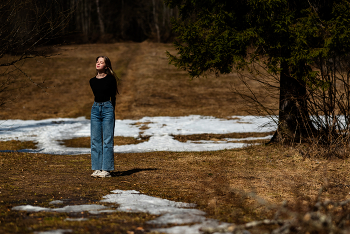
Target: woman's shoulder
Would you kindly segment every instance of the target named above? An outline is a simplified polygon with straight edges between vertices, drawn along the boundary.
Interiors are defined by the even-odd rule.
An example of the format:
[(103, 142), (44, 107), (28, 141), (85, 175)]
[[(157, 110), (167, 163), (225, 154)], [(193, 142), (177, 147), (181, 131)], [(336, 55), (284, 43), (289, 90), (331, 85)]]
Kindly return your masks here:
[(108, 75), (104, 78), (108, 78), (106, 79), (110, 82), (114, 82), (112, 83), (116, 82), (116, 78), (112, 75), (110, 74), (106, 74)]
[(90, 79), (89, 82), (90, 83), (97, 79), (98, 78), (94, 77)]
[(112, 79), (116, 79), (115, 78), (112, 74), (107, 74), (106, 78)]

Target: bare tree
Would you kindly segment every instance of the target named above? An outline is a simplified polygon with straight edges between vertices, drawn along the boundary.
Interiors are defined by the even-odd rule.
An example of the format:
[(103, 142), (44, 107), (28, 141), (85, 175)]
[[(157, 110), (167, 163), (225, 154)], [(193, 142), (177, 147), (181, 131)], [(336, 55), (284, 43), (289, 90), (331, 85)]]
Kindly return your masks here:
[(105, 33), (104, 26), (101, 15), (99, 3), (99, 0), (96, 0), (96, 6), (98, 18), (99, 21), (100, 33), (102, 35)]
[(149, 39), (159, 42), (166, 42), (173, 37), (171, 26), (171, 18), (176, 18), (178, 13), (176, 9), (171, 9), (161, 0), (136, 0), (132, 1), (118, 0), (106, 0), (102, 1), (98, 0), (93, 1), (83, 0), (77, 0), (71, 3), (75, 5), (75, 23), (70, 30), (78, 32), (75, 39), (81, 42), (94, 42), (99, 40), (107, 34), (109, 39), (120, 40), (124, 40), (141, 41)]
[(63, 30), (67, 25), (72, 11), (57, 11), (62, 8), (61, 2), (55, 1), (19, 0), (6, 0), (1, 2), (0, 7), (0, 18), (2, 22), (0, 29), (0, 106), (4, 104), (9, 98), (6, 92), (16, 80), (19, 74), (23, 75), (35, 85), (40, 86), (31, 80), (31, 78), (20, 68), (20, 63), (26, 60), (41, 57), (45, 57), (50, 56), (42, 46), (54, 41), (61, 35)]
[(121, 35), (122, 39), (125, 37), (124, 32), (124, 0), (121, 0), (121, 15), (120, 13), (121, 17), (120, 21)]
[(158, 15), (156, 9), (156, 5), (155, 0), (152, 0), (153, 10), (154, 25), (156, 30), (157, 41), (159, 44), (160, 40), (160, 34), (158, 22)]

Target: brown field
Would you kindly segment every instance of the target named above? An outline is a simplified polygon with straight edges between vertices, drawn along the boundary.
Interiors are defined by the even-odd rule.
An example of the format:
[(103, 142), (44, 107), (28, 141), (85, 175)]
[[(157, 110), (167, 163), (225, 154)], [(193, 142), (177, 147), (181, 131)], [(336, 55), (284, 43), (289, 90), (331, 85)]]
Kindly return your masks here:
[[(308, 210), (310, 205), (315, 202), (320, 187), (326, 186), (321, 199), (345, 200), (349, 199), (350, 181), (348, 170), (348, 159), (325, 159), (316, 155), (309, 158), (302, 157), (300, 150), (306, 150), (303, 145), (291, 146), (271, 145), (267, 146), (259, 145), (241, 149), (210, 152), (162, 152), (115, 154), (115, 162), (116, 168), (112, 178), (98, 179), (90, 178), (90, 155), (55, 155), (8, 152), (0, 152), (0, 233), (27, 233), (56, 229), (73, 229), (75, 233), (145, 233), (153, 227), (144, 223), (156, 216), (146, 214), (127, 214), (121, 212), (96, 216), (84, 212), (73, 217), (88, 217), (89, 221), (79, 222), (68, 222), (63, 220), (73, 215), (41, 212), (33, 213), (11, 211), (12, 206), (28, 204), (50, 207), (49, 202), (58, 199), (67, 199), (68, 204), (84, 204), (99, 203), (102, 197), (115, 189), (133, 189), (149, 195), (177, 201), (197, 203), (199, 209), (208, 213), (207, 217), (227, 222), (241, 223), (273, 217), (274, 211), (250, 198), (243, 198), (241, 192), (254, 192), (270, 204), (280, 205), (284, 200), (288, 200), (288, 207), (292, 210)], [(206, 78), (190, 80), (184, 71), (180, 71), (167, 63), (165, 50), (174, 51), (171, 45), (146, 43), (128, 43), (63, 46), (56, 50), (61, 54), (48, 59), (27, 61), (21, 68), (37, 82), (49, 88), (41, 89), (22, 78), (18, 78), (12, 89), (5, 93), (10, 99), (0, 112), (0, 119), (40, 119), (47, 118), (89, 116), (93, 97), (88, 81), (94, 74), (94, 60), (97, 55), (105, 54), (111, 58), (114, 68), (121, 77), (120, 88), (121, 95), (117, 97), (117, 118), (122, 119), (127, 118), (136, 119), (146, 116), (181, 116), (195, 114), (229, 118), (234, 115), (259, 114), (248, 108), (248, 103), (232, 92), (232, 87), (244, 88), (235, 74), (216, 77), (210, 75)], [(178, 141), (197, 140), (219, 140), (226, 137), (249, 137), (249, 134), (202, 134), (189, 136), (174, 136)], [(0, 143), (0, 150), (16, 150), (26, 148), (35, 148), (35, 144), (31, 142), (8, 141)], [(271, 107), (276, 107), (277, 103), (255, 83), (251, 84), (258, 97)], [(89, 147), (89, 138), (80, 138), (61, 142), (68, 146)], [(115, 144), (135, 144), (149, 139), (136, 140), (132, 138), (120, 137), (115, 139)], [(252, 233), (263, 233), (260, 229)]]
[[(171, 116), (204, 115), (225, 118), (236, 115), (258, 114), (254, 109), (247, 108), (249, 104), (238, 95), (233, 93), (233, 88), (239, 89), (244, 87), (235, 74), (217, 76), (209, 75), (205, 78), (191, 80), (185, 71), (179, 70), (168, 63), (165, 51), (175, 52), (171, 44), (157, 44), (144, 42), (139, 44), (135, 43), (101, 44), (63, 46), (55, 49), (55, 52), (60, 54), (47, 59), (35, 59), (26, 61), (21, 68), (29, 77), (41, 87), (35, 85), (23, 75), (17, 78), (17, 81), (8, 92), (1, 94), (10, 99), (0, 112), (0, 119), (37, 119), (63, 117), (74, 117), (85, 116), (89, 119), (91, 106), (93, 102), (93, 95), (89, 85), (89, 79), (95, 75), (95, 58), (99, 55), (108, 55), (112, 62), (113, 68), (121, 78), (119, 90), (121, 95), (117, 97), (116, 112), (116, 119), (136, 119), (146, 116)], [(257, 96), (268, 105), (276, 107), (277, 103), (273, 99), (269, 98), (257, 83), (252, 83), (252, 87)]]
[(34, 142), (28, 141), (24, 141), (26, 142), (12, 140), (10, 141), (2, 141), (0, 144), (0, 150), (13, 150), (30, 149), (36, 149), (36, 144)]

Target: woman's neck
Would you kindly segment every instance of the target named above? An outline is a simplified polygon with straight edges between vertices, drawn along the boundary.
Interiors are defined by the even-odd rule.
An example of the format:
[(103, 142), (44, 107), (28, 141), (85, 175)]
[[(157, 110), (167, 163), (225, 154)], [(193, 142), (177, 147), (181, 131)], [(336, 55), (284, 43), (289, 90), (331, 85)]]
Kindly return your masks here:
[(100, 73), (99, 71), (96, 76), (96, 78), (103, 78), (107, 76), (107, 74), (103, 72)]

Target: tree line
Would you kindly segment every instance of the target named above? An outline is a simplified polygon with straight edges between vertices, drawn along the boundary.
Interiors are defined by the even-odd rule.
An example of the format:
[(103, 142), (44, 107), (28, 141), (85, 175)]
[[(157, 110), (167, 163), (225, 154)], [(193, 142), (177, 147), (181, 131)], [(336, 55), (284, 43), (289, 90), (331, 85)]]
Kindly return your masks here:
[[(34, 0), (11, 1), (5, 0), (0, 4), (0, 9), (2, 14), (0, 17), (9, 23), (5, 27), (13, 28), (17, 25), (22, 24), (18, 34), (31, 36), (33, 28), (37, 25), (55, 27), (49, 24), (63, 17), (68, 20), (54, 30), (62, 33), (59, 37), (51, 35), (52, 43), (59, 43), (63, 41), (70, 42), (87, 43), (102, 42), (125, 41), (133, 41), (140, 42), (149, 39), (156, 42), (168, 42), (173, 39), (173, 34), (171, 30), (171, 18), (178, 18), (178, 8), (170, 8), (165, 4), (163, 0), (134, 0), (132, 1), (120, 0)], [(1, 31), (5, 31), (3, 27)], [(16, 14), (16, 17), (11, 17)]]
[(65, 32), (70, 34), (69, 40), (75, 41), (83, 43), (91, 42), (132, 41), (140, 42), (149, 39), (156, 42), (168, 42), (173, 38), (173, 34), (171, 30), (171, 18), (178, 18), (178, 8), (171, 8), (166, 5), (163, 0), (135, 0), (131, 1), (123, 0), (55, 0), (58, 6), (52, 10), (59, 12), (68, 11), (72, 11), (69, 25), (65, 28)]

